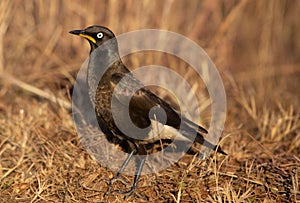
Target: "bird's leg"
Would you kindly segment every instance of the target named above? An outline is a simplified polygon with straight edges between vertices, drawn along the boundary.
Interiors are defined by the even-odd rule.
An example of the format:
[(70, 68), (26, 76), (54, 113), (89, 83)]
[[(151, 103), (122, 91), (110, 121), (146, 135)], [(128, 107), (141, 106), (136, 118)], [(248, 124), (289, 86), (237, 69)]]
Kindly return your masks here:
[(117, 179), (118, 181), (118, 179), (125, 169), (133, 155), (136, 151), (134, 150), (129, 154), (128, 155), (126, 159), (123, 163), (121, 167), (117, 173), (110, 181), (108, 187), (107, 192), (109, 192), (111, 186)]
[(129, 194), (131, 193), (136, 189), (139, 178), (142, 172), (143, 167), (145, 162), (145, 158), (141, 159), (140, 160), (138, 157), (137, 162), (138, 169), (134, 179), (134, 181), (132, 185), (128, 191), (123, 191), (117, 190), (115, 191), (121, 194)]

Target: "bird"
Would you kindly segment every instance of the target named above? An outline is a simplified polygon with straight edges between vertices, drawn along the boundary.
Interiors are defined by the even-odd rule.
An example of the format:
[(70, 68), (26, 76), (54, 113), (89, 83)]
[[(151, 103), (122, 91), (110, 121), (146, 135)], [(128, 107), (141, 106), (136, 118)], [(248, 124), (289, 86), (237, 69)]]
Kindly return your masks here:
[[(98, 124), (109, 142), (121, 144), (122, 150), (128, 154), (128, 156), (115, 176), (110, 180), (109, 187), (118, 179), (126, 167), (133, 155), (146, 155), (152, 152), (156, 144), (165, 146), (169, 145), (173, 140), (169, 138), (161, 138), (157, 140), (146, 139), (148, 130), (142, 131), (145, 133), (137, 134), (134, 130), (128, 131), (123, 129), (117, 124), (116, 119), (121, 123), (124, 115), (120, 109), (124, 108), (126, 101), (129, 101), (128, 108), (130, 119), (135, 126), (141, 129), (145, 129), (151, 125), (151, 121), (157, 119), (157, 121), (176, 130), (180, 130), (184, 137), (193, 141), (201, 144), (222, 154), (227, 155), (220, 147), (205, 140), (202, 134), (206, 134), (209, 132), (204, 128), (185, 117), (176, 109), (170, 104), (152, 92), (131, 74), (130, 70), (125, 66), (120, 57), (118, 47), (118, 43), (115, 35), (109, 28), (98, 25), (93, 25), (83, 29), (70, 31), (71, 34), (80, 36), (84, 38), (89, 42), (90, 46), (89, 60), (86, 79), (89, 97), (93, 105), (95, 112)], [(124, 191), (116, 191), (123, 194), (130, 194), (135, 190), (145, 162), (145, 158), (141, 158), (136, 161), (137, 169), (133, 183), (128, 190)], [(162, 109), (167, 116), (163, 119), (157, 118), (149, 113), (156, 107)], [(112, 104), (115, 101), (116, 110), (112, 109)], [(113, 111), (118, 112), (116, 117), (113, 115)], [(126, 128), (126, 120), (124, 125)]]

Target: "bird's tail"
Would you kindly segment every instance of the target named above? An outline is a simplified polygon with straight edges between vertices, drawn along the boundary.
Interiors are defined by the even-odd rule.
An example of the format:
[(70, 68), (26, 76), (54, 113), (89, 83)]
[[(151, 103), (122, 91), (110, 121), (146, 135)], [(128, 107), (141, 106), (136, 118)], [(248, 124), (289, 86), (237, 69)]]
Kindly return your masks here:
[[(187, 119), (184, 119), (181, 121), (185, 122), (181, 125), (182, 127), (182, 129), (180, 129), (183, 135), (189, 139), (194, 141), (209, 148), (210, 149), (214, 150), (217, 152), (222, 154), (227, 155), (221, 148), (220, 146), (212, 144), (211, 142), (205, 140), (204, 135), (203, 137), (202, 133), (208, 133), (207, 130), (200, 126)], [(194, 137), (195, 135), (196, 135), (195, 140)]]

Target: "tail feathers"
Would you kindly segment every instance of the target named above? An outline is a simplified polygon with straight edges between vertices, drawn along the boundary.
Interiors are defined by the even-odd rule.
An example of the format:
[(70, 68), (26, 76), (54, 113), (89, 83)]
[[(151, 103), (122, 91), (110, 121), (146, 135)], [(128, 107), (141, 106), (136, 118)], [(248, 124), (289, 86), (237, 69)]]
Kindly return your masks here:
[(189, 125), (196, 129), (201, 133), (206, 133), (207, 135), (208, 131), (206, 129), (196, 124), (190, 120), (184, 117), (181, 118), (183, 122), (187, 125)]
[(216, 145), (214, 149), (216, 151), (219, 153), (223, 154), (224, 155), (229, 155), (227, 153), (222, 150), (220, 146)]
[[(183, 130), (182, 134), (189, 139), (191, 140), (195, 137), (193, 135), (197, 134), (196, 135), (194, 142), (196, 142), (205, 146), (221, 154), (226, 155), (228, 154), (226, 153), (222, 150), (220, 146), (212, 144), (211, 142), (205, 140), (201, 132), (203, 132), (202, 128), (203, 129), (207, 132), (205, 129), (195, 124), (196, 125), (189, 126), (190, 123), (185, 122), (185, 125), (183, 125)], [(197, 130), (194, 128), (197, 127)]]

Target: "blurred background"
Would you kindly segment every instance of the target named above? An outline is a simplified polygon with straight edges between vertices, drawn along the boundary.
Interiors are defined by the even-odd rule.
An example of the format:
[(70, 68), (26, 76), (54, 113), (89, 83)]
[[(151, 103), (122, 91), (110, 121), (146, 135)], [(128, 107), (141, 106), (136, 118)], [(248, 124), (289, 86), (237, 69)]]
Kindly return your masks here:
[[(208, 54), (216, 65), (224, 82), (228, 101), (228, 110), (223, 139), (221, 145), (229, 155), (215, 159), (203, 168), (203, 163), (194, 163), (187, 173), (185, 169), (191, 165), (179, 165), (159, 175), (141, 178), (141, 196), (135, 195), (125, 198), (126, 201), (147, 201), (160, 202), (173, 201), (250, 202), (279, 202), (284, 201), (295, 202), (299, 199), (300, 125), (299, 121), (300, 53), (300, 1), (291, 0), (271, 1), (247, 0), (191, 0), (187, 1), (175, 0), (130, 0), (126, 1), (108, 0), (73, 1), (51, 0), (38, 1), (2, 0), (0, 4), (0, 169), (1, 185), (0, 198), (1, 202), (90, 201), (95, 197), (103, 201), (106, 184), (102, 177), (109, 177), (113, 174), (93, 161), (80, 145), (68, 109), (49, 101), (48, 94), (54, 94), (56, 98), (66, 101), (71, 100), (67, 90), (72, 86), (77, 72), (89, 52), (89, 45), (83, 40), (68, 33), (72, 29), (82, 29), (95, 24), (109, 27), (116, 35), (135, 30), (148, 28), (163, 29), (179, 33), (198, 43)], [(130, 69), (157, 61), (162, 64), (170, 65), (179, 72), (185, 72), (186, 65), (168, 57), (159, 56), (155, 53), (147, 53), (143, 55), (137, 54), (125, 60)], [(116, 195), (111, 197), (111, 201), (124, 201), (124, 197)], [(193, 82), (193, 74), (187, 72), (186, 76)], [(202, 122), (207, 126), (209, 118)]]

